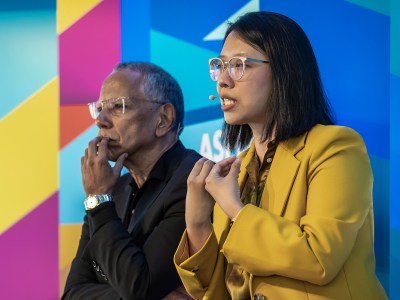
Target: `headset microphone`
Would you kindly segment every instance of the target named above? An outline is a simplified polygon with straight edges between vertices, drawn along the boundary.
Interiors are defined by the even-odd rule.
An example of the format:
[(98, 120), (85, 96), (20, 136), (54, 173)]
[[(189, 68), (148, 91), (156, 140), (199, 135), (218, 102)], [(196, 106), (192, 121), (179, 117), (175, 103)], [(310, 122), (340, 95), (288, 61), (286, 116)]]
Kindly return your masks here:
[(215, 100), (217, 97), (213, 95), (210, 95), (209, 98), (209, 100)]

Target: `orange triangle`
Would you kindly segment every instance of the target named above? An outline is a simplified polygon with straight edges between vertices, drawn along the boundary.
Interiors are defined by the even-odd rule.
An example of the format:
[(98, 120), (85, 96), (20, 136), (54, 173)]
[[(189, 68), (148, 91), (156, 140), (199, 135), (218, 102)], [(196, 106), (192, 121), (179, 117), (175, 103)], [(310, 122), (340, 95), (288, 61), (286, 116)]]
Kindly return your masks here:
[(60, 108), (60, 149), (61, 149), (94, 124), (94, 120), (90, 116), (88, 106), (84, 104), (85, 105), (62, 105)]

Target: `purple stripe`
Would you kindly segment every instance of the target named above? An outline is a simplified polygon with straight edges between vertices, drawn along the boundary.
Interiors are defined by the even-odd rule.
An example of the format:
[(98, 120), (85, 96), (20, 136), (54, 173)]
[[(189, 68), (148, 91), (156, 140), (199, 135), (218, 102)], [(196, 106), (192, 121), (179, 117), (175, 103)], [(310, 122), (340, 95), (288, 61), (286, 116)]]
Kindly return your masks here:
[(59, 38), (59, 52), (60, 96), (61, 104), (84, 104), (97, 99), (99, 95), (101, 84), (105, 77), (111, 72), (113, 67), (119, 62), (121, 57), (120, 42), (120, 0), (104, 0), (68, 29), (61, 34)]
[(0, 237), (0, 299), (9, 299), (50, 300), (58, 299), (59, 286), (58, 229), (58, 193), (55, 193), (4, 233)]

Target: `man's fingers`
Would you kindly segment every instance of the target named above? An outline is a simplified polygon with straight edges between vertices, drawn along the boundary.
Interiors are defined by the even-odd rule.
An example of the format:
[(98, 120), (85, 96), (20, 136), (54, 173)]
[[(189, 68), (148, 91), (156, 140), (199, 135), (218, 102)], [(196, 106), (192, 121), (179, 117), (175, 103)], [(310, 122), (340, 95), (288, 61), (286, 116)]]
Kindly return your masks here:
[(85, 156), (82, 156), (81, 159), (81, 172), (83, 170), (85, 162)]
[(113, 168), (113, 170), (114, 174), (119, 175), (121, 171), (124, 164), (125, 159), (127, 158), (128, 154), (124, 153), (125, 154), (120, 155), (115, 164)]
[(97, 155), (100, 159), (104, 159), (108, 161), (108, 143), (109, 139), (106, 137), (105, 137), (101, 139), (97, 145), (98, 145), (97, 151)]
[(102, 137), (97, 137), (93, 139), (89, 142), (87, 149), (86, 148), (85, 155), (86, 155), (91, 158), (97, 156), (97, 144), (100, 142), (101, 138)]

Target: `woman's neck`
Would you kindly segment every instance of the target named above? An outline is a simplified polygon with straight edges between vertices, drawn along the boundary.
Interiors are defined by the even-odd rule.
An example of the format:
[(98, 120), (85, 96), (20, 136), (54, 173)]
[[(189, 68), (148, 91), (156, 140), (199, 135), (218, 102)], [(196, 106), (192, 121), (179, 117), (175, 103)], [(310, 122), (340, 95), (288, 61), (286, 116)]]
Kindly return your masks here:
[(273, 137), (269, 138), (266, 139), (268, 140), (263, 141), (263, 130), (253, 130), (252, 128), (253, 132), (253, 137), (255, 145), (255, 150), (259, 160), (261, 162), (263, 161), (265, 154), (268, 150), (268, 143), (274, 139), (275, 135)]

